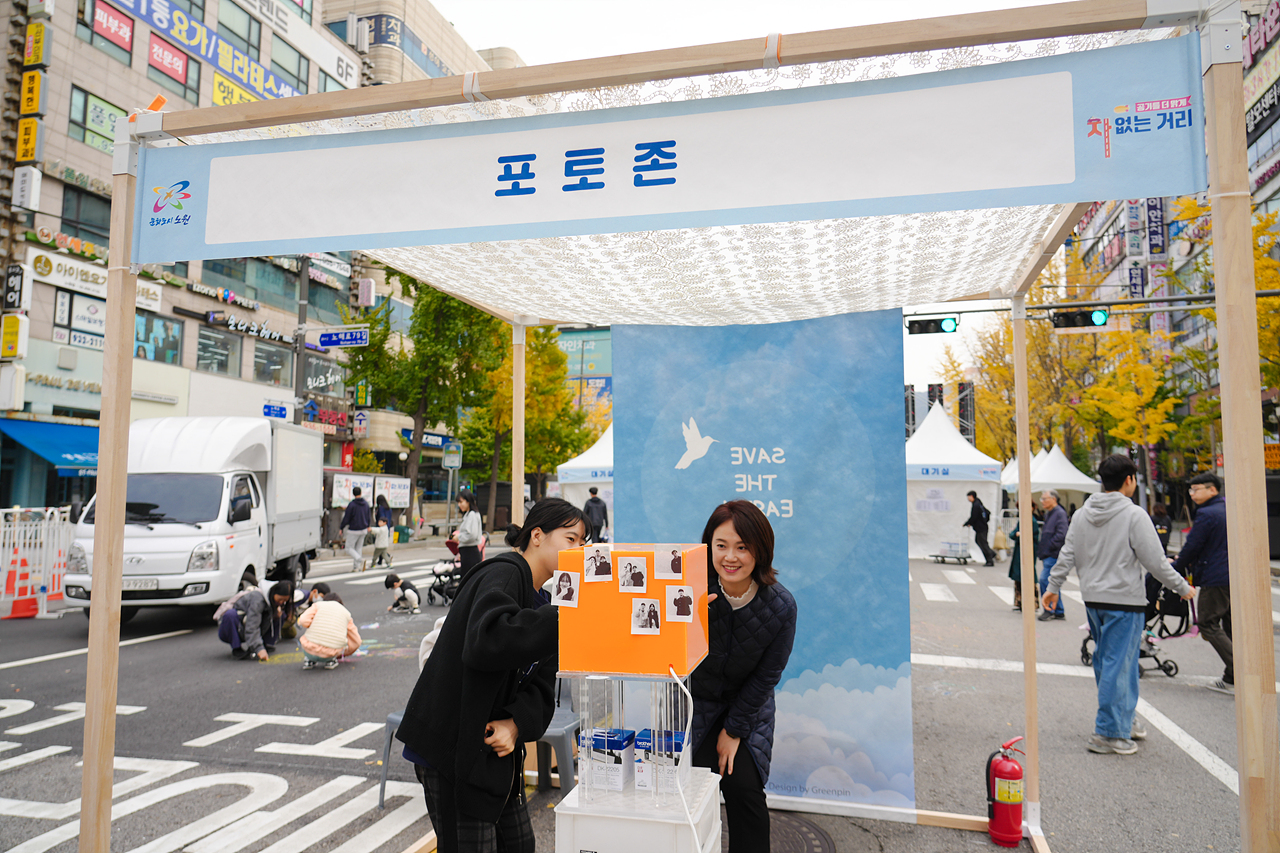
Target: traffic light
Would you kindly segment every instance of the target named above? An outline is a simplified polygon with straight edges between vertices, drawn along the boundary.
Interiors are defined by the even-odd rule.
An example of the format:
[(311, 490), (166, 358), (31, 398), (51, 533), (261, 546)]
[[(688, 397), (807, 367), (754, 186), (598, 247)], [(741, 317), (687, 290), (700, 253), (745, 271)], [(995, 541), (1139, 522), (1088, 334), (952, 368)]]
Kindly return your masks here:
[(1109, 318), (1109, 311), (1105, 308), (1095, 308), (1090, 310), (1074, 311), (1057, 311), (1052, 313), (1052, 321), (1055, 328), (1093, 328), (1105, 326)]
[(959, 315), (945, 315), (947, 316), (913, 319), (909, 319), (907, 322), (908, 334), (953, 333), (958, 330)]

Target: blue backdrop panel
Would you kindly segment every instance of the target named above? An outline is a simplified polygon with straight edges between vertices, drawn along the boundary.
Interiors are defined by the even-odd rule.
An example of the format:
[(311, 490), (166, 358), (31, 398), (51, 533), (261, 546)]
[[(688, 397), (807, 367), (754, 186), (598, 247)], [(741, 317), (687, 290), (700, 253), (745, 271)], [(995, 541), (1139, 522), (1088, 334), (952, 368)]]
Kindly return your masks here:
[(615, 500), (622, 542), (700, 541), (704, 523), (716, 504), (733, 499), (749, 499), (761, 506), (775, 529), (778, 576), (799, 602), (799, 623), (794, 651), (777, 693), (778, 721), (769, 791), (778, 794), (902, 806), (914, 806), (910, 671), (910, 626), (901, 394), (902, 372), (901, 312), (885, 311), (763, 326), (703, 327), (614, 326)]

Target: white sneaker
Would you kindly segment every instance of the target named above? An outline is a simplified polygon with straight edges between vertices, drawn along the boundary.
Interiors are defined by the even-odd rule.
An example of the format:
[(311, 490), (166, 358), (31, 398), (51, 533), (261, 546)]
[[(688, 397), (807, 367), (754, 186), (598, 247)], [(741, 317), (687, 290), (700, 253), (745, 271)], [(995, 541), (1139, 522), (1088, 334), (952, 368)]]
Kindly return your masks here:
[(1135, 717), (1135, 719), (1132, 725), (1130, 739), (1135, 740), (1145, 740), (1147, 737), (1147, 731), (1143, 725)]
[(1087, 746), (1088, 750), (1095, 753), (1104, 754), (1112, 753), (1123, 755), (1129, 755), (1137, 752), (1137, 745), (1133, 740), (1120, 738), (1107, 738), (1095, 733), (1091, 738)]
[(1228, 684), (1223, 679), (1219, 679), (1206, 686), (1210, 690), (1228, 695), (1234, 696), (1234, 684)]

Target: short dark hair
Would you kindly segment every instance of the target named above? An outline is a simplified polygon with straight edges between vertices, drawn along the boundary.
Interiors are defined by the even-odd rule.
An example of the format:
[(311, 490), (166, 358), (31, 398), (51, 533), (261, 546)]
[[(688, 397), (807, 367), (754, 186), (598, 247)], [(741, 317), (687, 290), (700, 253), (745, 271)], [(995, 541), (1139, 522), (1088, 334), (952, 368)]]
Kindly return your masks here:
[(1221, 492), (1223, 488), (1222, 480), (1216, 475), (1210, 472), (1205, 472), (1192, 477), (1189, 482), (1189, 485), (1195, 485), (1199, 484), (1212, 485), (1217, 491)]
[(353, 497), (359, 497), (362, 495), (362, 491), (361, 487), (355, 486), (352, 490)]
[(393, 587), (395, 583), (400, 582), (401, 579), (395, 573), (389, 573), (384, 580), (384, 584), (385, 588), (389, 589)]
[[(776, 571), (772, 564), (775, 539), (773, 529), (762, 511), (751, 502), (743, 500), (734, 500), (722, 504), (715, 508), (705, 526), (702, 541), (710, 551), (715, 530), (727, 522), (731, 522), (736, 532), (756, 560), (752, 576), (760, 586), (770, 586), (777, 582)], [(714, 575), (714, 569), (709, 560), (708, 569)]]
[(971, 490), (966, 493), (966, 496), (970, 496), (976, 498), (977, 498), (977, 494), (975, 490)]
[(340, 594), (330, 592), (325, 594), (323, 600), (328, 601), (332, 601), (341, 604), (345, 604), (344, 600), (338, 595)]
[(589, 493), (594, 496), (598, 494), (598, 488), (593, 486), (589, 488)]
[(543, 498), (530, 509), (523, 526), (513, 524), (508, 526), (505, 539), (506, 543), (514, 549), (523, 550), (528, 547), (533, 531), (539, 529), (548, 534), (557, 529), (572, 527), (580, 523), (583, 525), (584, 535), (590, 530), (590, 525), (583, 510), (560, 498)]
[(325, 582), (317, 582), (312, 587), (312, 591), (318, 592), (322, 595), (328, 595), (331, 591), (331, 587)]
[(1120, 489), (1128, 478), (1137, 474), (1137, 466), (1128, 456), (1121, 454), (1113, 454), (1102, 460), (1098, 468), (1098, 472), (1104, 491), (1109, 492), (1114, 492)]
[(476, 510), (476, 500), (473, 492), (468, 489), (460, 489), (455, 497), (458, 499), (466, 500), (468, 507), (468, 511)]

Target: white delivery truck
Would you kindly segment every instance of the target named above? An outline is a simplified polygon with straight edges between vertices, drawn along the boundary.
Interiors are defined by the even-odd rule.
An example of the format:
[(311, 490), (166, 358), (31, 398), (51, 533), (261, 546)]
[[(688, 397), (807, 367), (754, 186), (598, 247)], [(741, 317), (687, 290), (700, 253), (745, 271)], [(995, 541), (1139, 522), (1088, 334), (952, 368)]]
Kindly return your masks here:
[[(174, 417), (136, 421), (130, 426), (123, 571), (122, 621), (133, 617), (139, 607), (216, 604), (232, 596), (245, 580), (254, 584), (267, 578), (302, 580), (319, 544), (322, 512), (323, 437), (320, 433), (274, 419), (250, 417)], [(64, 582), (64, 594), (71, 601), (91, 602), (96, 495), (76, 521)]]

